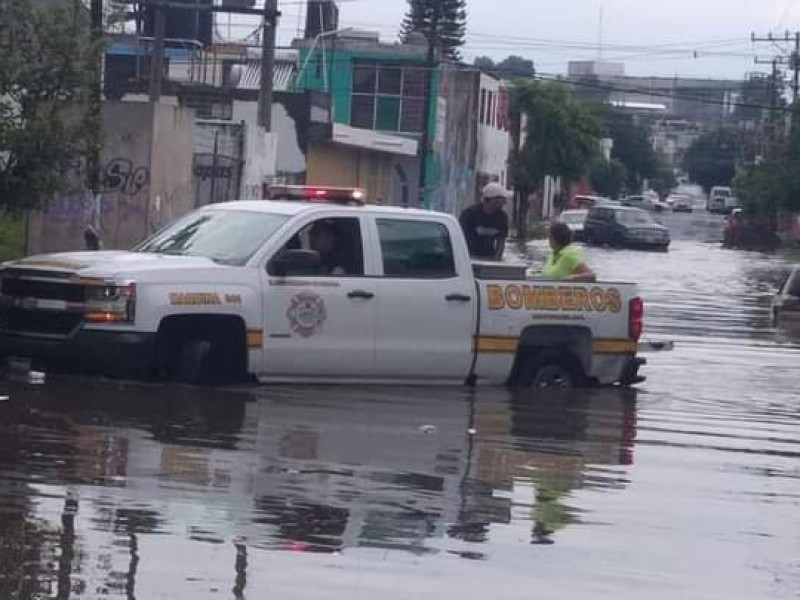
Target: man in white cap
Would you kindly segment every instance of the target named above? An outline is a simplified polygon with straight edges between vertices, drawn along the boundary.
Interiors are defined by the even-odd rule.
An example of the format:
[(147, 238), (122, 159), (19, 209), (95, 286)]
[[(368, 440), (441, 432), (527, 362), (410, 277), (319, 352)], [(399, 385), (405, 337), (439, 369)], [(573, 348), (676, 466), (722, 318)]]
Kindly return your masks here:
[(472, 258), (488, 260), (498, 260), (502, 259), (509, 228), (509, 219), (503, 208), (510, 194), (499, 182), (491, 182), (482, 189), (482, 201), (464, 210), (459, 218)]

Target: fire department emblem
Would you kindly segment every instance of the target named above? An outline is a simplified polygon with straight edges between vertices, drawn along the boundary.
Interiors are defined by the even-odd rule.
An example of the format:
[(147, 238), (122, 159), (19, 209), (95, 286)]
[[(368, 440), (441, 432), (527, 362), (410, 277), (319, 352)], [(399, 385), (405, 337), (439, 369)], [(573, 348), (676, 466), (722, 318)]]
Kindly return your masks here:
[(304, 338), (310, 337), (317, 333), (325, 321), (327, 316), (323, 299), (318, 295), (308, 292), (302, 292), (292, 298), (290, 306), (287, 312), (287, 315), (293, 332)]

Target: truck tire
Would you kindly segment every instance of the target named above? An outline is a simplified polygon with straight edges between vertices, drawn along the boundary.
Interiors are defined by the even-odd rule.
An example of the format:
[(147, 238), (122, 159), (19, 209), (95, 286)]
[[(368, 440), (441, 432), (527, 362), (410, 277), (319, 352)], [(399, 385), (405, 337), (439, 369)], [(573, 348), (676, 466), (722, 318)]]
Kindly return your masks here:
[(575, 366), (575, 361), (565, 354), (558, 352), (545, 351), (533, 356), (528, 362), (523, 371), (523, 385), (535, 389), (568, 389), (576, 387), (580, 381), (579, 368)]
[(182, 343), (176, 355), (171, 371), (172, 379), (180, 383), (201, 384), (209, 381), (210, 373), (210, 361), (212, 346), (210, 341), (203, 339), (190, 339)]

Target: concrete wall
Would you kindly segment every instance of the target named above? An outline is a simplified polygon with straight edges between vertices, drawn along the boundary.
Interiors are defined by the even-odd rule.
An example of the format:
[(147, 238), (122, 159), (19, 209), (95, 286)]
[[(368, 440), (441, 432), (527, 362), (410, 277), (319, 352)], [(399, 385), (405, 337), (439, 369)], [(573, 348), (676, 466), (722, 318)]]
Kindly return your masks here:
[(307, 179), (308, 185), (321, 185), (362, 188), (366, 190), (368, 201), (394, 205), (415, 204), (417, 199), (415, 193), (419, 176), (416, 157), (405, 157), (383, 152), (348, 147), (340, 144), (328, 143), (314, 143), (309, 146)]
[(85, 187), (85, 172), (77, 171), (70, 176), (71, 184), (67, 190), (56, 195), (43, 211), (31, 214), (29, 225), (29, 253), (36, 253), (84, 249), (83, 231), (91, 224), (99, 230), (104, 247), (108, 249), (131, 248), (157, 228), (193, 207), (191, 171), (191, 153), (194, 111), (174, 106), (134, 102), (109, 101), (103, 104), (102, 113), (104, 143), (101, 155), (101, 188), (95, 197)]
[(475, 165), (477, 149), (478, 103), (477, 91), (478, 87), (476, 73), (471, 71), (463, 71), (457, 68), (443, 68), (441, 76), (441, 88), (438, 105), (440, 127), (434, 144), (435, 168), (429, 184), (432, 191), (430, 195), (432, 209), (457, 215), (474, 201), (476, 193), (476, 172)]
[[(242, 171), (242, 178), (239, 195), (241, 199), (259, 199), (263, 197), (263, 184), (275, 177), (277, 170), (277, 160), (279, 141), (279, 134), (268, 132), (258, 125), (258, 102), (234, 101), (232, 120), (242, 122), (244, 129), (244, 163)], [(273, 114), (277, 105), (273, 104)]]

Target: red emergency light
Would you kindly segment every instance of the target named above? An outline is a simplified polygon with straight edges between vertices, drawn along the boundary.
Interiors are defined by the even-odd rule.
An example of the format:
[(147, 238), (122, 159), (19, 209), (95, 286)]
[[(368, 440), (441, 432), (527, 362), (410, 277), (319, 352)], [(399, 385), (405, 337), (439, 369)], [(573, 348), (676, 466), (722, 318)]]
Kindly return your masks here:
[(355, 188), (347, 188), (324, 186), (266, 186), (264, 192), (265, 199), (276, 201), (295, 201), (360, 206), (366, 204), (366, 194), (363, 189)]

